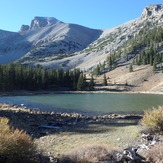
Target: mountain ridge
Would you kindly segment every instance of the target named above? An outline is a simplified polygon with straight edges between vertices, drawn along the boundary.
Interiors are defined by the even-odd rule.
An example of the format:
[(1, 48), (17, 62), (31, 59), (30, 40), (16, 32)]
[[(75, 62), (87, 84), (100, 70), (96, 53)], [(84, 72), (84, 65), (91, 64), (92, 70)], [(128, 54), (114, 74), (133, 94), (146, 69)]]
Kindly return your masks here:
[[(43, 66), (49, 67), (59, 67), (63, 65), (65, 69), (68, 68), (79, 68), (89, 70), (91, 69), (101, 62), (105, 61), (106, 58), (109, 54), (123, 46), (126, 42), (128, 40), (135, 37), (141, 30), (147, 26), (150, 26), (147, 30), (154, 27), (162, 25), (163, 11), (163, 7), (162, 3), (157, 5), (150, 5), (145, 8), (142, 13), (140, 17), (118, 26), (112, 28), (107, 30), (98, 30), (89, 28), (75, 24), (63, 23), (63, 22), (52, 17), (36, 17), (32, 20), (30, 25), (23, 25), (18, 33), (12, 33), (15, 35), (15, 39), (13, 41), (11, 33), (0, 31), (4, 34), (0, 36), (2, 42), (0, 45), (0, 59), (1, 63), (8, 63), (11, 61), (15, 61), (19, 60), (19, 62), (32, 64), (34, 65), (39, 64)], [(10, 41), (9, 45), (6, 43)], [(6, 48), (4, 45), (6, 44)]]
[[(27, 44), (30, 48), (29, 47), (27, 52), (26, 47), (25, 45), (24, 50), (24, 52), (16, 51), (15, 46), (12, 47), (6, 44), (6, 47), (2, 46), (0, 46), (0, 56), (1, 63), (7, 63), (11, 61), (15, 61), (20, 58), (24, 56), (26, 53), (27, 55), (32, 51), (33, 53), (34, 49), (37, 53), (42, 51), (42, 46), (50, 53), (54, 52), (55, 53), (73, 52), (78, 51), (83, 49), (90, 43), (95, 39), (99, 37), (102, 31), (100, 30), (91, 29), (86, 27), (75, 24), (72, 24), (64, 23), (54, 18), (44, 17), (35, 17), (31, 22), (31, 26), (25, 25), (23, 25), (18, 33), (14, 32), (13, 34), (17, 35), (22, 39), (17, 39), (16, 36), (14, 42), (9, 38), (12, 36), (8, 36), (13, 32), (11, 32), (1, 30), (1, 33), (0, 38), (4, 43), (7, 42), (11, 42), (12, 45), (17, 44), (21, 47), (23, 48), (23, 42), (27, 42)], [(20, 53), (19, 57), (15, 57), (15, 59), (14, 60), (15, 53)], [(7, 52), (6, 49), (10, 49)], [(50, 44), (50, 47), (47, 45)], [(39, 47), (40, 49), (37, 48)]]

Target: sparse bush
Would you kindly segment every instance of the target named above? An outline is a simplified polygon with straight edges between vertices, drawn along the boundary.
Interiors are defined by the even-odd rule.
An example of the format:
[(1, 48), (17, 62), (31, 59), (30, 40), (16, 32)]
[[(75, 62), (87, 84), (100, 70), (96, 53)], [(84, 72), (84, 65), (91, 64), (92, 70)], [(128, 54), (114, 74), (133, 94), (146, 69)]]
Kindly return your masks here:
[(34, 157), (36, 154), (36, 147), (34, 143), (33, 142), (32, 138), (23, 131), (16, 129), (15, 130), (11, 128), (7, 125), (9, 121), (7, 118), (0, 118), (0, 162), (5, 163), (30, 163), (34, 162)]
[(0, 118), (0, 126), (1, 124), (0, 128), (1, 127), (8, 124), (9, 123), (9, 119), (5, 118)]
[(163, 106), (159, 106), (158, 109), (150, 110), (145, 111), (144, 116), (141, 121), (141, 124), (146, 127), (150, 129), (153, 133), (158, 133), (163, 134)]
[(149, 161), (151, 163), (162, 163), (163, 161), (163, 142), (161, 142), (157, 144), (147, 151), (146, 155), (147, 161)]
[(110, 161), (115, 160), (115, 155), (116, 151), (115, 148), (109, 146), (103, 145), (86, 145), (79, 148), (80, 147), (78, 147), (74, 149), (68, 153), (62, 156), (61, 161), (63, 163), (90, 163), (102, 161)]

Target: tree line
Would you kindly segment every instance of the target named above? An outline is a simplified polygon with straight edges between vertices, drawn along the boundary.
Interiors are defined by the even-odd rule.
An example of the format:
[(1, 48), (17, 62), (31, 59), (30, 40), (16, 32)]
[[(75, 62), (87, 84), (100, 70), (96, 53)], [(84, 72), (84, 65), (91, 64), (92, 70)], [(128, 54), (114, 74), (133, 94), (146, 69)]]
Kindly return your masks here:
[(143, 32), (146, 34), (143, 34), (141, 38), (139, 35), (139, 39), (136, 37), (138, 41), (137, 40), (137, 44), (140, 46), (138, 47), (143, 46), (147, 48), (142, 49), (139, 55), (134, 59), (133, 64), (139, 65), (143, 65), (150, 64), (152, 66), (157, 63), (163, 61), (163, 55), (162, 53), (158, 53), (158, 48), (159, 50), (162, 46), (163, 40), (163, 28), (161, 27), (157, 28), (155, 28), (148, 31), (149, 32)]
[(33, 90), (31, 91), (40, 90), (59, 90), (65, 88), (69, 90), (81, 90), (79, 91), (88, 90), (94, 90), (94, 81), (93, 76), (89, 83), (86, 81), (86, 77), (80, 69), (68, 70), (63, 70), (63, 68), (56, 69), (54, 68), (50, 68), (46, 69), (45, 67), (35, 66), (35, 67), (28, 65), (24, 65), (17, 63), (12, 63), (4, 65), (0, 65), (0, 91), (24, 90)]
[[(163, 44), (163, 28), (161, 27), (155, 27), (157, 28), (149, 29), (141, 29), (137, 35), (127, 41), (126, 44), (121, 47), (116, 50), (118, 51), (114, 51), (110, 54), (108, 56), (104, 62), (102, 63), (100, 63), (93, 69), (92, 74), (97, 76), (103, 74), (106, 70), (110, 71), (116, 67), (116, 60), (121, 57), (123, 56), (127, 56), (126, 57), (127, 62), (128, 60), (133, 59), (133, 62), (131, 66), (129, 71), (132, 72), (132, 65), (145, 65), (149, 64), (155, 68), (157, 64), (162, 62), (163, 60), (163, 53), (159, 52), (160, 51), (161, 51)], [(131, 56), (133, 55), (131, 54), (136, 54), (136, 58), (135, 55)]]

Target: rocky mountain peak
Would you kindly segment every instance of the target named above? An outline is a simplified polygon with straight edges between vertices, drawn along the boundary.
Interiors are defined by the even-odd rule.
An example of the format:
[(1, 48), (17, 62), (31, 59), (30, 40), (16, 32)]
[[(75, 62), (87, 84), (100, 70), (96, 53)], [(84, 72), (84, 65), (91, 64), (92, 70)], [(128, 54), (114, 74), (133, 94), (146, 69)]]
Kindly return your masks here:
[(30, 26), (29, 28), (29, 25), (22, 25), (20, 29), (21, 33), (22, 32), (29, 30)]
[(40, 28), (44, 27), (48, 25), (53, 25), (59, 23), (60, 22), (62, 22), (53, 17), (37, 17), (39, 16), (35, 17), (34, 18), (31, 22), (30, 26), (26, 25), (22, 25), (20, 31), (21, 32), (27, 31), (28, 30)]
[(159, 4), (155, 5), (150, 5), (145, 8), (142, 13), (142, 17), (145, 18), (147, 18), (153, 16), (162, 16), (163, 14), (162, 15), (163, 11), (163, 5), (162, 4)]
[(53, 17), (35, 17), (32, 21), (30, 27), (30, 29), (34, 29), (44, 27), (48, 25), (53, 25), (59, 23), (57, 22), (61, 22), (60, 21)]

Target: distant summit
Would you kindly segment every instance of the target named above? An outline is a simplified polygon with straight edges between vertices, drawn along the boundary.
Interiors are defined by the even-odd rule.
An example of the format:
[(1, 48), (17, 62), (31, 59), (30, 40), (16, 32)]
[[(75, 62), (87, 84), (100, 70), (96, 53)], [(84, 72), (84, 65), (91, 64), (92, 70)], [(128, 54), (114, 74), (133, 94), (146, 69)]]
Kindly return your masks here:
[(159, 16), (161, 19), (163, 16), (163, 5), (162, 4), (159, 4), (155, 5), (150, 5), (145, 8), (142, 13), (142, 17), (146, 18), (149, 17), (154, 16), (155, 17)]
[(45, 27), (50, 25), (54, 25), (58, 23), (62, 23), (62, 22), (53, 17), (37, 17), (39, 16), (35, 17), (34, 18), (31, 22), (30, 26), (28, 25), (22, 25), (20, 31), (21, 32), (34, 29)]

